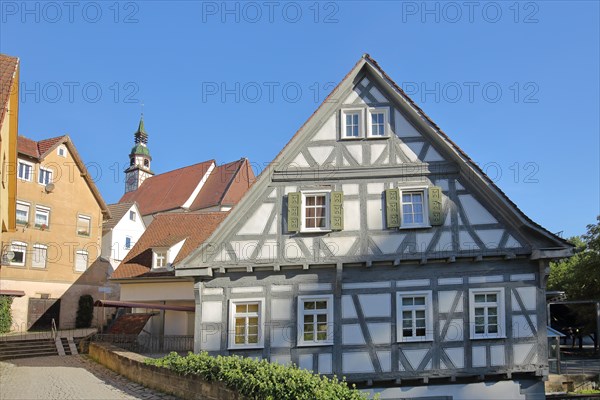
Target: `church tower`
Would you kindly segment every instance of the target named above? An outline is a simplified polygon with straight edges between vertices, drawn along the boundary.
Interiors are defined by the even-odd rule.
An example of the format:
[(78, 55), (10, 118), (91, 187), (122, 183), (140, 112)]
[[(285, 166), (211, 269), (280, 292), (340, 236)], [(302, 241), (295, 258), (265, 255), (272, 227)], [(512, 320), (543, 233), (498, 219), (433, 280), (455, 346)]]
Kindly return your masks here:
[(148, 135), (146, 132), (144, 127), (143, 114), (142, 114), (137, 131), (134, 134), (134, 145), (129, 155), (130, 161), (129, 167), (125, 171), (125, 193), (138, 189), (145, 179), (154, 175), (150, 168), (151, 156), (147, 145), (148, 141)]

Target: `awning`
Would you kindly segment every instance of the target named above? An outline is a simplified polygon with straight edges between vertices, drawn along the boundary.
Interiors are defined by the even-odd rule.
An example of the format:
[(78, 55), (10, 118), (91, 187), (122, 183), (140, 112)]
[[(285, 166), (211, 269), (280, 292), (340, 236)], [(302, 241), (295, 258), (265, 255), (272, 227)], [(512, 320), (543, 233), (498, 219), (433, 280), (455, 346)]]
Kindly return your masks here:
[(21, 297), (25, 296), (25, 292), (21, 290), (0, 290), (0, 295), (7, 296)]
[(112, 300), (96, 300), (93, 306), (100, 307), (118, 307), (135, 308), (139, 308), (157, 310), (185, 311), (190, 312), (195, 312), (195, 306), (186, 306), (170, 305), (150, 303), (133, 302), (129, 302)]

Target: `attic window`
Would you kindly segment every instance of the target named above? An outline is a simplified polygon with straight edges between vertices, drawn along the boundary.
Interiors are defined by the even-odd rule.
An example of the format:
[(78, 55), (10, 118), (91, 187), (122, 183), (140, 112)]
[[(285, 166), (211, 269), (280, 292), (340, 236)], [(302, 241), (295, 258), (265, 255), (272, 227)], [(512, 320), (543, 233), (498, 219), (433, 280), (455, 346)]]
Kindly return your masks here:
[(153, 252), (153, 268), (162, 268), (167, 266), (168, 254), (168, 249), (154, 249)]
[(368, 137), (373, 138), (383, 137), (387, 137), (389, 131), (388, 127), (389, 125), (388, 108), (370, 108), (368, 111)]
[(136, 212), (134, 211), (130, 211), (129, 214), (129, 219), (132, 221), (136, 221)]
[(341, 111), (341, 135), (340, 135), (342, 139), (358, 139), (364, 137), (363, 127), (364, 113), (364, 109), (347, 109)]
[(62, 157), (66, 157), (67, 155), (67, 151), (65, 147), (63, 146), (59, 146), (57, 149), (57, 154)]

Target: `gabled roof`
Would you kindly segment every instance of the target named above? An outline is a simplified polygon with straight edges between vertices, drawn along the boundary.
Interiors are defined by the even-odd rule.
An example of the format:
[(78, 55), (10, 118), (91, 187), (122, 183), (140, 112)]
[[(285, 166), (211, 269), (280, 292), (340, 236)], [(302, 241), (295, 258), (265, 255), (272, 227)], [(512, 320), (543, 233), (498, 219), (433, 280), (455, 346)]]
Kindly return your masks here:
[(105, 221), (104, 222), (102, 227), (103, 231), (109, 230), (115, 227), (121, 220), (124, 216), (130, 209), (130, 208), (135, 205), (137, 209), (137, 203), (133, 202), (127, 202), (123, 203), (108, 204), (108, 208), (111, 214), (111, 218)]
[[(246, 158), (219, 166), (215, 166), (215, 160), (210, 160), (147, 178), (137, 190), (126, 193), (119, 202), (137, 202), (140, 212), (144, 216), (161, 212), (181, 209), (191, 197), (195, 195), (188, 210), (195, 211), (219, 205), (231, 206), (237, 203), (254, 181), (255, 177), (249, 162)], [(195, 193), (195, 191), (203, 179), (206, 179), (199, 192)]]
[(113, 274), (111, 279), (122, 279), (140, 277), (173, 276), (174, 272), (151, 272), (152, 262), (152, 249), (159, 247), (170, 247), (186, 239), (173, 263), (174, 267), (184, 258), (206, 240), (223, 220), (228, 213), (224, 212), (175, 212), (158, 214)]
[[(333, 97), (350, 90), (363, 75), (369, 74), (370, 79), (377, 81), (381, 87), (414, 125), (421, 132), (430, 140), (443, 148), (460, 167), (461, 171), (469, 176), (480, 193), (504, 218), (516, 227), (527, 230), (543, 240), (550, 250), (545, 257), (549, 258), (552, 254), (559, 258), (570, 252), (573, 246), (565, 240), (550, 232), (528, 218), (463, 151), (451, 140), (381, 68), (368, 54), (364, 54), (354, 66), (292, 137), (271, 163), (271, 165), (287, 165), (293, 161), (287, 158), (292, 152), (292, 148), (301, 143), (301, 136), (322, 125), (326, 119), (340, 104)], [(270, 168), (262, 171), (252, 188), (248, 190), (226, 219), (215, 231), (206, 243), (222, 243), (231, 228), (242, 218), (258, 195), (270, 184), (274, 169)], [(202, 254), (203, 248), (199, 247), (181, 262), (179, 270), (200, 268), (196, 258)], [(565, 253), (551, 253), (555, 249), (565, 249)], [(186, 272), (186, 277), (191, 274)]]
[(26, 137), (19, 135), (17, 145), (17, 149), (18, 153), (28, 156), (37, 160), (41, 160), (51, 151), (58, 145), (64, 142), (68, 136), (66, 135), (45, 139), (39, 141), (35, 141)]
[(19, 58), (8, 56), (9, 55), (0, 54), (0, 125), (2, 124), (9, 100), (12, 88), (17, 72), (19, 64)]
[(140, 212), (143, 216), (165, 211), (173, 210), (181, 207), (190, 197), (211, 166), (215, 163), (215, 160), (209, 160), (203, 162), (164, 173), (147, 178), (138, 189), (124, 194), (118, 202), (137, 202)]
[(79, 169), (83, 177), (100, 207), (105, 219), (111, 218), (111, 214), (107, 206), (77, 151), (75, 146), (68, 135), (65, 135), (37, 141), (19, 135), (17, 139), (17, 153), (34, 159), (38, 162), (43, 161), (46, 156), (57, 147), (62, 144), (66, 146)]
[(253, 183), (255, 179), (253, 171), (248, 160), (244, 158), (240, 160), (218, 166), (212, 171), (201, 191), (190, 207), (190, 211), (194, 211), (203, 209), (218, 205), (232, 206), (236, 204)]

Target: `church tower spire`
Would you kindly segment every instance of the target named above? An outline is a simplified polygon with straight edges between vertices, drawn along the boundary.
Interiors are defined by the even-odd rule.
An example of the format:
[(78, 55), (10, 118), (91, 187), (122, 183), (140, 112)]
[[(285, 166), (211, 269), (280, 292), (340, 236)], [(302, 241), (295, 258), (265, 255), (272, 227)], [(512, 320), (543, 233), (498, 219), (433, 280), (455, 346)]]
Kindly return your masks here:
[(143, 112), (137, 130), (134, 134), (134, 145), (129, 155), (130, 162), (129, 166), (125, 171), (126, 176), (125, 187), (125, 193), (136, 190), (142, 184), (145, 179), (154, 175), (150, 168), (150, 163), (152, 159), (148, 146), (148, 135), (144, 126)]

